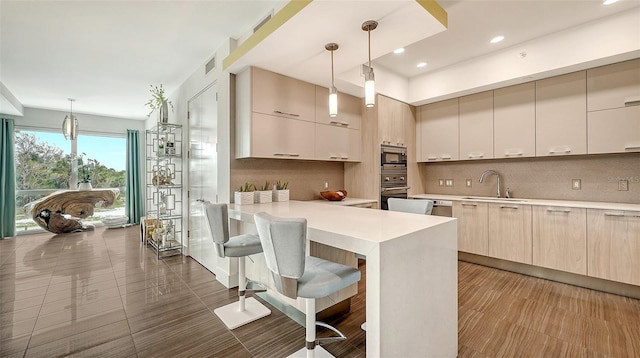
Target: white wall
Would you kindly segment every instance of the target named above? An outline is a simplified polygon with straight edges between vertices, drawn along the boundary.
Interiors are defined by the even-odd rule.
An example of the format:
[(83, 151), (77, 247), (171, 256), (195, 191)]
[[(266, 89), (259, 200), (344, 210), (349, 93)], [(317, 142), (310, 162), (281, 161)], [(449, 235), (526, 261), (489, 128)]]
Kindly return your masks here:
[[(640, 7), (631, 10), (517, 45), (500, 52), (477, 58), (434, 72), (410, 80), (407, 102), (415, 105), (419, 105), (443, 100), (468, 94), (543, 78), (630, 59), (640, 56)], [(527, 53), (524, 58), (520, 53)]]

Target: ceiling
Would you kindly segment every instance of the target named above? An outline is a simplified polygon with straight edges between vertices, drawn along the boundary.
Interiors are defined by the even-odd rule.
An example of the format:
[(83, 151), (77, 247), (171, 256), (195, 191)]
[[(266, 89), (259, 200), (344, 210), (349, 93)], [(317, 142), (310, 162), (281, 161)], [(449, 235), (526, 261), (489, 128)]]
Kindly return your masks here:
[[(205, 63), (228, 38), (242, 38), (269, 13), (284, 6), (287, 1), (223, 1), (219, 0), (201, 1), (14, 1), (0, 0), (0, 82), (25, 107), (68, 111), (68, 98), (75, 98), (74, 112), (146, 120), (149, 86), (162, 83), (169, 94), (176, 90), (193, 72)], [(640, 0), (622, 0), (606, 7), (601, 0), (497, 0), (493, 1), (471, 0), (437, 1), (448, 13), (448, 31), (400, 31), (402, 25), (387, 21), (400, 8), (397, 3), (409, 3), (403, 0), (387, 1), (344, 0), (338, 1), (321, 1), (343, 10), (334, 11), (334, 18), (312, 25), (301, 17), (287, 24), (287, 33), (294, 34), (295, 41), (278, 41), (274, 52), (312, 45), (313, 49), (307, 50), (311, 65), (300, 65), (300, 55), (276, 59), (280, 72), (300, 79), (308, 72), (324, 79), (310, 82), (326, 85), (327, 72), (329, 57), (324, 48), (324, 43), (333, 41), (358, 47), (359, 57), (346, 61), (349, 46), (343, 45), (335, 54), (336, 64), (366, 61), (366, 33), (359, 29), (360, 20), (380, 19), (380, 27), (371, 33), (373, 65), (383, 67), (406, 79), (418, 76), (500, 50), (568, 28), (640, 6)], [(347, 31), (339, 26), (340, 17), (357, 23), (354, 31)], [(407, 47), (401, 55), (387, 54), (396, 44)], [(500, 34), (506, 39), (498, 44), (489, 44), (489, 39)], [(416, 68), (416, 62), (429, 62), (425, 68)], [(414, 23), (407, 21), (407, 26), (416, 27)]]

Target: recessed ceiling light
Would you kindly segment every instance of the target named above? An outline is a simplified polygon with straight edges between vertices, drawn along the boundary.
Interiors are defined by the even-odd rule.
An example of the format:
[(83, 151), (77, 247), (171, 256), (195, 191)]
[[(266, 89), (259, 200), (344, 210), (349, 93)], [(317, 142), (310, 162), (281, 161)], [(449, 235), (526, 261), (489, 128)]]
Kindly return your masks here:
[(416, 65), (419, 68), (425, 67), (427, 66), (427, 62), (421, 62)]
[(603, 3), (603, 5), (609, 5), (617, 2), (619, 0), (604, 0)]
[(405, 50), (405, 48), (398, 48), (394, 50), (393, 53), (396, 54), (400, 54), (404, 52)]
[(497, 36), (493, 38), (490, 41), (490, 43), (497, 43), (502, 41), (503, 39), (504, 41), (504, 36)]

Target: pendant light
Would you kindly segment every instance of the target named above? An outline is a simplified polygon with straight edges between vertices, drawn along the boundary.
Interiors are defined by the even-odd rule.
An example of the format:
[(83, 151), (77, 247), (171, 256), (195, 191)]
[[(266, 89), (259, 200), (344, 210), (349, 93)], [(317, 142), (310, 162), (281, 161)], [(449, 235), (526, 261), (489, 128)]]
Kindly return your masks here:
[(368, 66), (366, 69), (364, 74), (365, 78), (365, 103), (366, 107), (373, 107), (375, 104), (375, 81), (373, 69), (371, 66), (371, 48), (370, 33), (377, 28), (378, 22), (373, 20), (368, 20), (370, 21), (365, 21), (362, 25), (362, 30), (367, 31), (368, 35)]
[(338, 113), (338, 105), (337, 90), (335, 86), (334, 79), (334, 69), (333, 52), (339, 48), (338, 44), (334, 43), (329, 43), (325, 45), (325, 49), (331, 52), (331, 84), (329, 96), (329, 117), (336, 117)]
[(74, 140), (77, 138), (78, 126), (78, 122), (76, 116), (74, 116), (72, 110), (72, 106), (74, 99), (69, 98), (70, 104), (70, 114), (65, 116), (62, 126), (62, 132), (66, 139)]

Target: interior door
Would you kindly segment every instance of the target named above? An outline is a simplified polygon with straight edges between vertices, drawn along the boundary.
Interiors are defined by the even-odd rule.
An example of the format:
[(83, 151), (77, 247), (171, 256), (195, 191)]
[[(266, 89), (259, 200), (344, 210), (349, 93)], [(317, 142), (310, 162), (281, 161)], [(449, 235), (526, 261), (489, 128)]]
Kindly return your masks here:
[(208, 269), (213, 272), (216, 265), (217, 258), (205, 216), (202, 203), (206, 201), (217, 202), (218, 191), (217, 182), (217, 114), (216, 84), (214, 83), (188, 101), (189, 121), (189, 218), (189, 255)]

